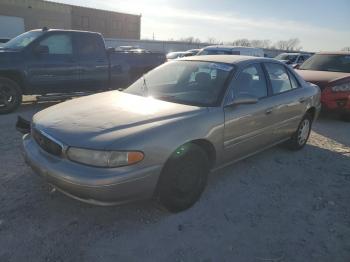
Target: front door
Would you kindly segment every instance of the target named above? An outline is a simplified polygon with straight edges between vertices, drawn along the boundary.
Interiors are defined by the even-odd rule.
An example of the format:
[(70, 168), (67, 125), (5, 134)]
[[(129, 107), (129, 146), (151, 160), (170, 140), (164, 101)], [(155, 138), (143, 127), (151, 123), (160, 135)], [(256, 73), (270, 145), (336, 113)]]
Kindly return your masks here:
[(28, 81), (27, 83), (33, 91), (34, 89), (36, 94), (55, 93), (60, 93), (73, 91), (77, 88), (78, 80), (78, 64), (74, 52), (72, 37), (69, 32), (53, 32), (48, 34), (40, 41), (34, 44), (28, 57), (27, 62)]
[(269, 94), (268, 83), (261, 65), (258, 63), (247, 66), (239, 73), (237, 79), (233, 80), (227, 99), (233, 100), (241, 95), (252, 95), (259, 99), (256, 104), (241, 105), (225, 107), (224, 110), (225, 118), (224, 141), (225, 162), (230, 162), (246, 156), (264, 148), (274, 142), (273, 138), (269, 134), (276, 120), (272, 114)]

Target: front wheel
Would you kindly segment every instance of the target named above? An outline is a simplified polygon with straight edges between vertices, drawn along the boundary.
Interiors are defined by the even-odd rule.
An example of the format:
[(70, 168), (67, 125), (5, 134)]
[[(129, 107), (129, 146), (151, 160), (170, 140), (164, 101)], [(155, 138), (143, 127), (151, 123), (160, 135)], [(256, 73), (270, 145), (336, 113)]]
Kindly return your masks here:
[(189, 208), (199, 199), (206, 185), (209, 171), (208, 156), (200, 147), (191, 143), (182, 146), (176, 150), (164, 166), (157, 188), (157, 196), (160, 202), (165, 208), (171, 212), (179, 212)]
[(5, 114), (10, 113), (14, 111), (18, 108), (22, 101), (22, 93), (20, 88), (17, 83), (9, 79), (5, 78), (0, 78), (0, 114)]
[(303, 118), (300, 123), (297, 130), (296, 131), (287, 143), (287, 146), (292, 150), (299, 150), (303, 148), (307, 142), (311, 132), (312, 122), (312, 118), (311, 114), (307, 113)]

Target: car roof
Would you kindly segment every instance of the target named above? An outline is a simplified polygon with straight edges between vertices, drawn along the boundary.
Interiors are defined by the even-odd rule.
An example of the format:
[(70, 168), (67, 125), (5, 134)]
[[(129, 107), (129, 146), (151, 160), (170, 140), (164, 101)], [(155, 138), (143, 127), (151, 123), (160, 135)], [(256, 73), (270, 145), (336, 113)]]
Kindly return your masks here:
[(319, 54), (334, 55), (350, 55), (350, 51), (332, 51), (328, 52), (319, 52), (315, 54)]
[(227, 49), (232, 49), (236, 48), (245, 49), (262, 49), (260, 48), (250, 47), (242, 46), (238, 46), (222, 45), (213, 45), (211, 46), (207, 46), (203, 48), (203, 50), (214, 49), (222, 49), (220, 50)]
[(201, 56), (195, 56), (182, 58), (179, 60), (194, 61), (201, 61), (217, 63), (237, 64), (245, 62), (277, 62), (275, 59), (258, 57), (249, 56), (235, 55), (205, 55)]

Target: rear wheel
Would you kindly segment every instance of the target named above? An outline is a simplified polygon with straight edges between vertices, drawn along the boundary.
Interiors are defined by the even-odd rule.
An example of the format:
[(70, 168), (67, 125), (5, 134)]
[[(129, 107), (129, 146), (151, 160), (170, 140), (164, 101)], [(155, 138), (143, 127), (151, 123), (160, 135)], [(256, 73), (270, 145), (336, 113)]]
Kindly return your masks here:
[(9, 79), (5, 78), (0, 78), (0, 114), (5, 114), (10, 113), (14, 111), (18, 108), (22, 101), (22, 93), (20, 88), (18, 84), (15, 82)]
[(187, 144), (176, 150), (176, 151), (166, 163), (159, 180), (157, 188), (157, 193), (160, 203), (168, 210), (172, 212), (179, 212), (189, 208), (199, 199), (206, 185), (209, 171), (209, 163), (207, 154), (198, 146), (194, 144)]
[(293, 135), (289, 141), (287, 142), (287, 146), (292, 150), (299, 150), (303, 148), (307, 142), (310, 135), (312, 123), (312, 119), (313, 119), (310, 113), (307, 113), (303, 118), (300, 123), (297, 130)]

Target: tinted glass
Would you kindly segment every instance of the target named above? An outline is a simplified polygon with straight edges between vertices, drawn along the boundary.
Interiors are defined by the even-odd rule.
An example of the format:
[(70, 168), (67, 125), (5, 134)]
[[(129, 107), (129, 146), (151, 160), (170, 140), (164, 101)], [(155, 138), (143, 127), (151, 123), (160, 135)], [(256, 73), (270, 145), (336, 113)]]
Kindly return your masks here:
[(221, 102), (221, 98), (225, 90), (227, 81), (233, 69), (232, 65), (217, 63), (193, 61), (172, 61), (174, 62), (169, 62), (153, 70), (137, 81), (124, 91), (124, 92), (142, 96), (150, 96), (158, 99), (177, 103), (202, 106), (214, 106)]
[[(212, 50), (208, 49), (209, 50), (203, 50), (196, 55), (231, 55), (232, 53), (232, 51), (230, 50), (219, 50), (221, 49), (216, 50)], [(235, 54), (239, 55), (240, 53), (238, 50)]]
[(311, 70), (322, 71), (341, 72), (350, 73), (350, 53), (349, 55), (343, 54), (345, 55), (339, 54), (341, 55), (323, 54), (315, 54), (302, 64), (303, 65), (299, 68), (302, 70)]
[(252, 65), (244, 69), (239, 75), (237, 81), (236, 88), (235, 86), (237, 97), (241, 94), (246, 94), (254, 96), (258, 98), (262, 98), (267, 96), (267, 87), (265, 77), (260, 65), (256, 64), (257, 65)]
[(49, 54), (56, 55), (69, 55), (73, 53), (73, 50), (71, 36), (66, 34), (59, 34), (55, 35), (52, 35), (46, 38), (42, 41), (41, 41), (39, 45), (43, 46), (47, 46), (49, 50)]
[(270, 80), (273, 93), (274, 94), (282, 93), (288, 91), (292, 89), (291, 83), (287, 72), (285, 67), (283, 65), (271, 63), (266, 63), (265, 65)]
[(106, 54), (105, 47), (101, 44), (103, 44), (98, 37), (98, 36), (90, 34), (83, 34), (85, 35), (80, 35), (77, 37), (78, 45), (78, 52), (81, 58), (101, 58), (106, 56)]

